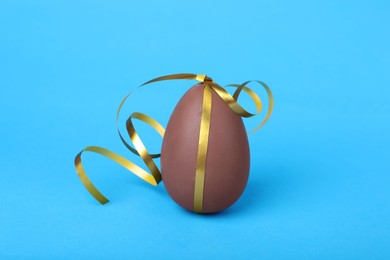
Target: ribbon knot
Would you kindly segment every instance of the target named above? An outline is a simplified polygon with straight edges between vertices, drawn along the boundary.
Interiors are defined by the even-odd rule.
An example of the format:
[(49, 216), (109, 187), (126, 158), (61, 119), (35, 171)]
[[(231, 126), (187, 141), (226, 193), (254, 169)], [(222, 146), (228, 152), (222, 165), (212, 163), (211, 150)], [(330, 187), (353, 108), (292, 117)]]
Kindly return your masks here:
[(195, 80), (199, 81), (200, 82), (204, 82), (206, 80), (207, 76), (206, 74), (197, 74), (195, 78)]

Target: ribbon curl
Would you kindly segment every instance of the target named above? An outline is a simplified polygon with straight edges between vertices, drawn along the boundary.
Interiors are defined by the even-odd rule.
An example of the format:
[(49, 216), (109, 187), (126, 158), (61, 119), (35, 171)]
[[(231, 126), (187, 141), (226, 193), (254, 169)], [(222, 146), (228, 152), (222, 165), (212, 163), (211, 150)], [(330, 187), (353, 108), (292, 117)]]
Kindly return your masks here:
[[(88, 146), (75, 156), (75, 162), (76, 171), (82, 183), (92, 196), (98, 201), (103, 204), (110, 201), (92, 184), (85, 171), (82, 163), (81, 156), (84, 152), (93, 152), (111, 159), (151, 185), (156, 186), (162, 181), (161, 173), (153, 159), (159, 158), (161, 154), (150, 154), (144, 145), (136, 131), (132, 122), (133, 118), (142, 121), (150, 126), (164, 138), (165, 129), (154, 119), (144, 114), (136, 112), (131, 114), (126, 123), (126, 128), (134, 147), (127, 143), (120, 131), (118, 126), (119, 116), (124, 103), (137, 89), (156, 82), (170, 80), (195, 80), (204, 84), (204, 92), (202, 108), (202, 112), (198, 150), (198, 157), (195, 178), (194, 205), (194, 212), (202, 213), (203, 203), (203, 196), (206, 158), (207, 154), (208, 140), (212, 99), (211, 97), (212, 91), (215, 91), (230, 108), (233, 112), (242, 117), (248, 118), (258, 115), (262, 110), (262, 103), (258, 95), (246, 85), (252, 82), (258, 83), (266, 90), (269, 101), (267, 114), (261, 123), (255, 128), (247, 133), (257, 132), (268, 120), (273, 111), (274, 102), (271, 90), (263, 81), (247, 81), (241, 84), (229, 84), (224, 87), (233, 87), (237, 88), (232, 96), (226, 90), (204, 74), (173, 74), (156, 78), (146, 82), (128, 94), (121, 102), (118, 109), (116, 117), (117, 130), (120, 138), (124, 145), (133, 153), (141, 157), (150, 172), (148, 172), (125, 158), (111, 151), (101, 147), (95, 146)], [(256, 113), (247, 112), (237, 101), (239, 96), (242, 91), (246, 92), (250, 96), (256, 107)]]

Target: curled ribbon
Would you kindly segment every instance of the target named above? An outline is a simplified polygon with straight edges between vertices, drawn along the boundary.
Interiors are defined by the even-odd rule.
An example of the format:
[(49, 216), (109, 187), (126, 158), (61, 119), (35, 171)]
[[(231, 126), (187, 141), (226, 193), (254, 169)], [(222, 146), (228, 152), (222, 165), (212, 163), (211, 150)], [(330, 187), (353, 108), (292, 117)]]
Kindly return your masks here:
[[(224, 87), (235, 87), (236, 89), (232, 97), (226, 90), (204, 74), (174, 74), (156, 78), (146, 82), (130, 93), (122, 100), (119, 106), (116, 117), (117, 130), (120, 138), (124, 145), (134, 154), (141, 157), (150, 172), (148, 172), (125, 158), (111, 151), (101, 147), (95, 146), (88, 146), (75, 156), (75, 162), (76, 171), (82, 183), (92, 196), (102, 204), (110, 201), (92, 184), (85, 171), (82, 163), (81, 156), (84, 152), (91, 152), (96, 153), (111, 159), (151, 185), (156, 186), (162, 181), (161, 173), (153, 159), (160, 157), (160, 153), (156, 154), (150, 154), (137, 133), (133, 124), (133, 119), (139, 120), (147, 124), (159, 133), (162, 138), (164, 137), (165, 129), (154, 119), (144, 114), (136, 112), (131, 114), (126, 123), (126, 128), (133, 146), (127, 143), (120, 131), (118, 126), (119, 116), (124, 103), (137, 89), (156, 82), (170, 80), (195, 80), (204, 84), (204, 88), (200, 129), (198, 148), (197, 163), (195, 178), (194, 203), (194, 212), (202, 213), (203, 203), (203, 196), (205, 172), (206, 161), (212, 102), (212, 91), (215, 91), (230, 108), (233, 112), (242, 117), (252, 117), (258, 115), (262, 110), (262, 103), (258, 95), (246, 85), (252, 82), (259, 83), (266, 91), (269, 99), (268, 110), (266, 115), (262, 122), (255, 128), (247, 133), (252, 133), (257, 131), (268, 121), (273, 109), (274, 102), (271, 90), (263, 81), (247, 81), (241, 84), (230, 84)], [(256, 113), (247, 112), (237, 101), (239, 96), (242, 91), (246, 92), (253, 101), (256, 107)]]

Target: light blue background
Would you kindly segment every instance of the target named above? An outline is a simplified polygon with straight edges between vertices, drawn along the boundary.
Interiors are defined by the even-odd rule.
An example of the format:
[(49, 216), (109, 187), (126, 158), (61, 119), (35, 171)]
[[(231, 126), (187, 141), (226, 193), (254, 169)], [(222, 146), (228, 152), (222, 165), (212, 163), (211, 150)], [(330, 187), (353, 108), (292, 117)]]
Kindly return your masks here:
[[(255, 259), (390, 259), (390, 147), (389, 99), (390, 39), (390, 4), (386, 1), (52, 1), (4, 1), (0, 2), (0, 162), (0, 258), (74, 258), (181, 259), (186, 258)], [(250, 179), (245, 193), (234, 206), (222, 213), (210, 216), (195, 215), (183, 210), (172, 201), (161, 184), (155, 189), (108, 160), (90, 153), (84, 157), (87, 172), (99, 188), (112, 200), (103, 207), (89, 195), (79, 181), (73, 166), (74, 156), (86, 145), (101, 145), (140, 163), (121, 144), (115, 129), (115, 115), (118, 104), (124, 95), (143, 82), (157, 76), (180, 72), (207, 73), (221, 84), (240, 82), (249, 79), (261, 79), (272, 87), (275, 97), (275, 111), (269, 123), (260, 131), (250, 137), (252, 165)], [(146, 112), (165, 124), (177, 100), (194, 82), (177, 82), (151, 87), (140, 92), (126, 106), (121, 122), (122, 127), (130, 111)], [(150, 130), (145, 129), (144, 140), (155, 151), (162, 142)], [(248, 127), (254, 126), (257, 120), (246, 120)]]

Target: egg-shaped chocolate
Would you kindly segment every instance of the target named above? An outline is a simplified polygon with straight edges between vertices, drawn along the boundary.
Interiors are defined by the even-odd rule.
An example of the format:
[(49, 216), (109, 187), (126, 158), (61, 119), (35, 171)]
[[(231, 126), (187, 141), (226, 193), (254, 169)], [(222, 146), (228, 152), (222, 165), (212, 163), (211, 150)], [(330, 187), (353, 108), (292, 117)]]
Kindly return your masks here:
[[(209, 132), (206, 158), (202, 209), (201, 213), (212, 213), (220, 211), (232, 205), (242, 194), (248, 181), (250, 161), (249, 146), (245, 127), (240, 116), (234, 113), (215, 91), (211, 89), (212, 95)], [(188, 91), (181, 99), (175, 108), (171, 116), (166, 129), (162, 145), (161, 158), (161, 169), (163, 182), (167, 191), (174, 201), (186, 209), (194, 211), (194, 196), (200, 129), (202, 114), (202, 107), (204, 88), (204, 84), (197, 84)]]

